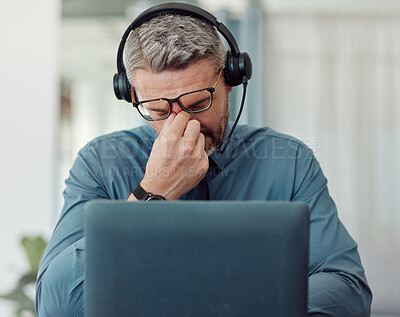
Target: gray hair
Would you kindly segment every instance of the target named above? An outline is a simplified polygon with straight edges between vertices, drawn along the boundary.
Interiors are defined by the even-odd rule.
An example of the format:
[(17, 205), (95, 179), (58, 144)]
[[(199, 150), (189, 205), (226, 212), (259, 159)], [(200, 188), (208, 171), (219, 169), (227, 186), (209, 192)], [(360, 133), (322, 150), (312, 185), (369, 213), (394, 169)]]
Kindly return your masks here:
[(214, 63), (217, 71), (225, 66), (226, 54), (226, 49), (215, 27), (209, 23), (193, 17), (188, 16), (167, 14), (153, 18), (132, 31), (127, 39), (124, 50), (124, 63), (130, 83), (132, 83), (132, 74), (135, 69), (142, 68), (156, 73), (168, 70), (181, 70), (198, 61), (208, 59)]

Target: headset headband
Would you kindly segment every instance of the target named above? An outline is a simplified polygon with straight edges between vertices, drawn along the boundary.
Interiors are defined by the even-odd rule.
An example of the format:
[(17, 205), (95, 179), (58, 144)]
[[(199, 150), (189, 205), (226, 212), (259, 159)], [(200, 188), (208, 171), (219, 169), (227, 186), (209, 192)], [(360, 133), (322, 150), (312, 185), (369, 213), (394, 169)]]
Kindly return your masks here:
[(131, 32), (147, 21), (155, 17), (168, 14), (177, 14), (191, 16), (207, 22), (216, 27), (219, 32), (226, 40), (229, 46), (233, 56), (239, 57), (240, 52), (236, 41), (231, 33), (223, 23), (217, 21), (217, 18), (208, 12), (198, 7), (183, 3), (164, 3), (150, 8), (140, 14), (130, 25), (123, 34), (119, 47), (117, 57), (117, 65), (118, 73), (124, 72), (125, 68), (123, 62), (123, 52), (126, 40)]
[(131, 85), (128, 79), (126, 70), (123, 59), (123, 54), (126, 41), (132, 31), (140, 26), (145, 22), (150, 20), (155, 17), (170, 14), (174, 14), (190, 16), (206, 22), (214, 26), (217, 30), (225, 39), (231, 49), (227, 51), (224, 69), (224, 78), (226, 84), (233, 87), (245, 82), (252, 77), (252, 64), (249, 55), (245, 52), (240, 52), (236, 41), (231, 33), (224, 24), (217, 21), (216, 17), (201, 8), (192, 5), (181, 3), (164, 3), (150, 8), (139, 15), (129, 26), (125, 31), (123, 35), (118, 49), (117, 58), (117, 68), (118, 72), (114, 76), (113, 81), (115, 94), (117, 98), (130, 102), (132, 101), (131, 90)]

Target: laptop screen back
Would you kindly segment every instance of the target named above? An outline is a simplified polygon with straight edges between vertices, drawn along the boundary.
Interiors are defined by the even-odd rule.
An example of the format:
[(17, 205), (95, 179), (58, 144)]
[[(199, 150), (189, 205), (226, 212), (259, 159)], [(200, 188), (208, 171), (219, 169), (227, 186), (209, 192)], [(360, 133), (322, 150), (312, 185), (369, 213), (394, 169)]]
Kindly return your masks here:
[(261, 316), (302, 317), (307, 315), (308, 236), (309, 214), (307, 205), (296, 203), (270, 202), (209, 202), (184, 201), (172, 202), (147, 202), (96, 201), (88, 203), (85, 215), (86, 248), (85, 317), (120, 316), (161, 317), (206, 316)]

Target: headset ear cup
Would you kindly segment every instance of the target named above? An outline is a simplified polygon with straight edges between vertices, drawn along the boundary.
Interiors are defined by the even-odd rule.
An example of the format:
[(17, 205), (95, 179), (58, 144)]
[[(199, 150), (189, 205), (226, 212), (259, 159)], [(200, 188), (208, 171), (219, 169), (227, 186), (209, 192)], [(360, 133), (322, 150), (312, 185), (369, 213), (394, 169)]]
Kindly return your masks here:
[(231, 51), (227, 51), (226, 61), (224, 71), (224, 76), (225, 82), (227, 85), (232, 87), (237, 85), (236, 83), (235, 85), (234, 70), (234, 66), (232, 62), (232, 56)]
[(131, 86), (129, 81), (127, 77), (125, 72), (124, 71), (125, 77), (125, 83), (124, 87), (125, 99), (127, 102), (132, 103)]
[(245, 76), (248, 80), (251, 79), (252, 75), (252, 63), (249, 54), (246, 52), (242, 53), (240, 53), (238, 63), (239, 61), (239, 68), (241, 76), (241, 77)]
[(125, 72), (121, 72), (123, 73), (119, 73), (115, 74), (113, 80), (114, 92), (118, 100), (124, 100), (131, 103), (132, 101), (131, 91), (131, 87), (128, 79)]
[(232, 55), (231, 51), (228, 51), (227, 54), (226, 63), (224, 71), (224, 75), (225, 81), (227, 85), (233, 87), (241, 84), (242, 82), (242, 77), (240, 73), (239, 64), (239, 60), (237, 56)]
[(227, 56), (226, 63), (224, 71), (224, 76), (226, 84), (233, 87), (234, 86), (240, 85), (243, 81), (244, 76), (250, 79), (252, 74), (252, 62), (247, 52), (241, 53), (237, 56), (232, 55), (231, 51), (227, 51)]

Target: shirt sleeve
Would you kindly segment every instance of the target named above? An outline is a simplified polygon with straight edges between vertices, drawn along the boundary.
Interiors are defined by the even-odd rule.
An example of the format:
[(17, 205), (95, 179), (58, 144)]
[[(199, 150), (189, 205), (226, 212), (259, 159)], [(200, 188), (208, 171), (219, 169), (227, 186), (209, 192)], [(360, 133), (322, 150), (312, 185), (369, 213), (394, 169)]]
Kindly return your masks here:
[(306, 202), (311, 209), (310, 220), (309, 276), (308, 303), (308, 316), (357, 317), (365, 317), (370, 316), (370, 309), (372, 298), (371, 290), (368, 285), (357, 249), (357, 245), (338, 218), (336, 206), (329, 194), (327, 186), (327, 181), (323, 174), (321, 169), (311, 150), (300, 144), (298, 150), (296, 164), (296, 173), (293, 191), (292, 200)]
[(38, 317), (44, 317), (83, 316), (83, 294), (85, 241), (83, 229), (83, 215), (85, 203), (94, 199), (109, 199), (106, 189), (102, 186), (101, 173), (95, 152), (87, 147), (79, 152), (66, 183), (66, 188), (63, 194), (64, 198), (64, 205), (61, 215), (50, 240), (41, 263), (36, 284), (36, 296), (35, 309)]

